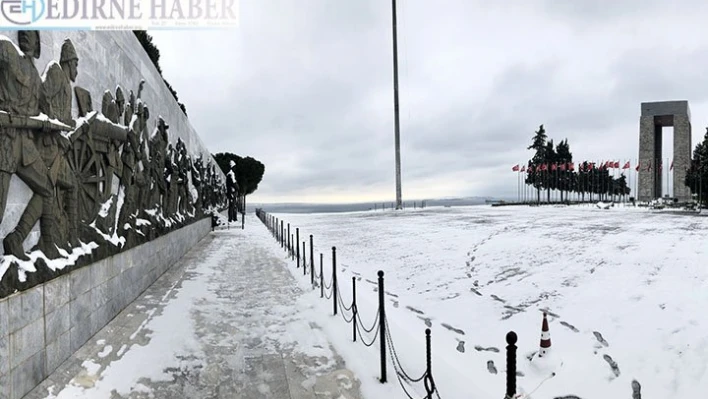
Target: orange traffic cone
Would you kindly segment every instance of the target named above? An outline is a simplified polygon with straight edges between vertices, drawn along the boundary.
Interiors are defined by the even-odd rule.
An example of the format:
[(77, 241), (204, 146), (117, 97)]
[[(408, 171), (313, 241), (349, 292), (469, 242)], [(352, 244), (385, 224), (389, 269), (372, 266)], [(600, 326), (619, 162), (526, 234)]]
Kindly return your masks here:
[(546, 311), (543, 314), (542, 330), (540, 342), (540, 346), (539, 357), (543, 357), (549, 353), (551, 346), (551, 341), (548, 324)]

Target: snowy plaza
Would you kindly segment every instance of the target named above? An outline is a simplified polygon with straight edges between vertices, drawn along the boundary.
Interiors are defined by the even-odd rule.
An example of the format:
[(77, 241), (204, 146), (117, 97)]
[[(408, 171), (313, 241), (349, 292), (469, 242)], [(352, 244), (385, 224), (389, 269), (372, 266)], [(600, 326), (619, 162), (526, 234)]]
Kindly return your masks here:
[[(402, 211), (276, 215), (300, 230), (300, 241), (313, 234), (316, 254), (323, 252), (325, 285), (331, 284), (331, 246), (336, 246), (340, 295), (345, 304), (351, 303), (351, 277), (357, 281), (357, 303), (363, 324), (372, 324), (377, 307), (376, 271), (385, 271), (386, 313), (392, 339), (402, 366), (413, 375), (425, 370), (424, 329), (432, 329), (432, 368), (441, 398), (490, 398), (503, 396), (505, 379), (505, 334), (512, 329), (518, 334), (517, 384), (520, 398), (631, 398), (638, 383), (644, 398), (694, 398), (708, 387), (705, 365), (708, 360), (708, 322), (701, 312), (708, 302), (708, 272), (700, 259), (706, 257), (708, 218), (631, 208), (561, 207), (501, 207), (475, 206)], [(380, 384), (378, 343), (369, 348), (351, 339), (351, 327), (333, 313), (331, 300), (325, 300), (257, 218), (248, 215), (245, 230), (221, 228), (212, 233), (27, 397), (32, 398), (198, 398), (221, 397), (250, 398), (406, 398), (389, 364), (389, 383)], [(548, 314), (552, 346), (548, 357), (537, 358), (543, 311)], [(405, 387), (415, 397), (426, 396), (422, 383)]]

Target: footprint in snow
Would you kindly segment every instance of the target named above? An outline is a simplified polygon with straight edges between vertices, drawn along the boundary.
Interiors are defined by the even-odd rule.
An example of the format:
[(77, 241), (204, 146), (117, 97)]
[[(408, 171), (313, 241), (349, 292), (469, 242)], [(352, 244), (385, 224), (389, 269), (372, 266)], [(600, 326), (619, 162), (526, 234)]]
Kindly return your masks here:
[(604, 356), (603, 354), (603, 359), (609, 364), (616, 378), (620, 375), (620, 371), (618, 365), (609, 355), (605, 354)]
[(632, 390), (633, 391), (632, 395), (632, 399), (641, 399), (641, 386), (639, 382), (635, 380), (633, 380), (631, 384)]
[(578, 333), (579, 331), (576, 327), (564, 321), (560, 321), (560, 324), (568, 328), (574, 332)]
[(447, 329), (461, 335), (465, 335), (465, 333), (463, 330), (455, 328), (450, 325), (446, 323), (441, 323), (442, 326)]
[(497, 353), (501, 352), (500, 351), (498, 348), (494, 347), (487, 347), (487, 348), (480, 346), (475, 346), (474, 349), (481, 352), (483, 351), (487, 351)]
[(414, 308), (410, 306), (406, 306), (406, 308), (415, 313), (423, 315), (424, 313), (424, 312), (418, 309)]
[(491, 298), (499, 302), (503, 303), (507, 302), (505, 300), (501, 298), (494, 294), (493, 295), (492, 293)]
[(534, 351), (526, 355), (527, 360), (532, 361), (534, 357), (537, 353), (537, 351)]
[(465, 341), (459, 340), (458, 339), (458, 344), (456, 348), (457, 351), (461, 353), (465, 353)]
[(493, 361), (491, 360), (490, 359), (487, 363), (487, 367), (488, 371), (492, 374), (497, 374), (497, 370)]
[(420, 316), (416, 316), (420, 319), (423, 320), (426, 326), (428, 327), (432, 327), (432, 322), (430, 318)]
[(601, 333), (597, 331), (593, 331), (593, 333), (598, 342), (604, 346), (604, 347), (608, 347), (609, 345), (607, 341), (604, 338)]
[(399, 302), (394, 300), (392, 300), (393, 306), (394, 308), (398, 308), (399, 306)]
[(479, 292), (479, 291), (474, 288), (470, 288), (470, 290), (474, 293), (479, 296), (483, 296), (483, 294)]

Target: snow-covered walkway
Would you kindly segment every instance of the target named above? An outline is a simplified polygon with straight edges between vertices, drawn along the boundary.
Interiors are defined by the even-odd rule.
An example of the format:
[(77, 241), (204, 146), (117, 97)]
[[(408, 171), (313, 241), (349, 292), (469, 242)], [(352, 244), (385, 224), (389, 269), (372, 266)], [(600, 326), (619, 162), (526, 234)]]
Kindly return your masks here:
[(320, 328), (309, 320), (300, 299), (303, 293), (269, 241), (268, 233), (254, 216), (247, 216), (246, 230), (235, 229), (214, 231), (94, 337), (26, 398), (74, 399), (161, 398), (272, 398), (282, 399), (319, 398), (354, 399), (360, 397), (358, 379), (345, 368), (343, 360), (334, 350)]

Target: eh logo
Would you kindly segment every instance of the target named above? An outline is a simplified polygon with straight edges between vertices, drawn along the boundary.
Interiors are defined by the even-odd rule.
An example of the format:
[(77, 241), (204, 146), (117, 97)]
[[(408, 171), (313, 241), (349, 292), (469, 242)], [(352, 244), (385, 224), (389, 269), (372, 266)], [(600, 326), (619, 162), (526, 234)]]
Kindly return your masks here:
[(14, 24), (19, 25), (28, 25), (35, 22), (41, 18), (45, 11), (45, 0), (0, 0), (0, 11), (5, 19)]

